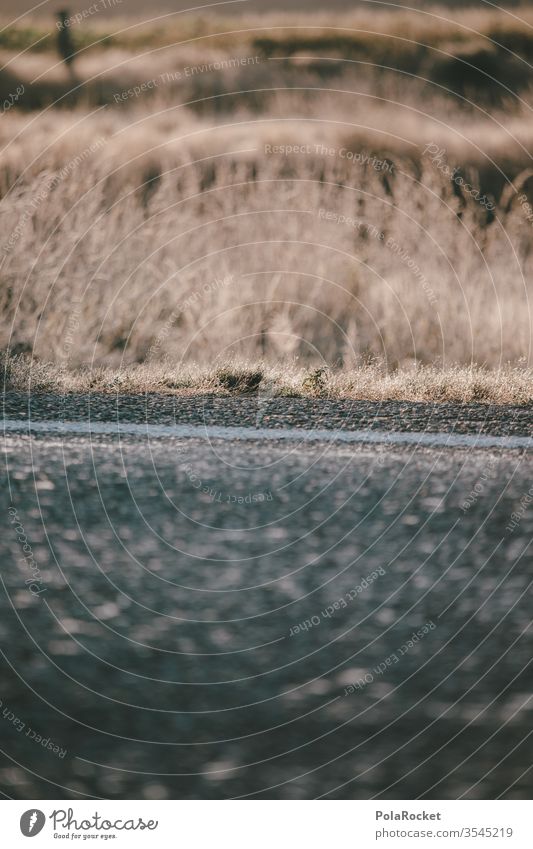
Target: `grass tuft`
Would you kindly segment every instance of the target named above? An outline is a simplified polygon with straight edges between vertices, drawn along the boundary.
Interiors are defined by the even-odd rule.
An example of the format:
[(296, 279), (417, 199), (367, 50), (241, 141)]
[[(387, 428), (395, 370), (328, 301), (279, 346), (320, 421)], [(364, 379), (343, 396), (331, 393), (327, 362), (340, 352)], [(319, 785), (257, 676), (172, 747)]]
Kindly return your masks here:
[(216, 378), (221, 387), (229, 392), (243, 394), (257, 390), (263, 378), (263, 372), (259, 370), (253, 370), (229, 368), (221, 368), (216, 371)]

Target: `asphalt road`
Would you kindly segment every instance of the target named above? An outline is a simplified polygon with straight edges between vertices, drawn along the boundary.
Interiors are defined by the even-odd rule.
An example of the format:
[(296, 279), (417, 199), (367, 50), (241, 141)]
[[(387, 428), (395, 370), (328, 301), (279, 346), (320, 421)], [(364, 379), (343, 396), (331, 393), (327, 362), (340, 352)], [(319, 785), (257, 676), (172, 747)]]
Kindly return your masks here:
[(533, 405), (513, 406), (474, 404), (405, 402), (395, 401), (369, 402), (363, 401), (273, 397), (254, 394), (224, 397), (205, 395), (182, 396), (152, 393), (144, 395), (27, 394), (20, 392), (7, 392), (2, 399), (3, 415), (9, 419), (28, 420), (140, 423), (164, 425), (187, 424), (211, 427), (222, 426), (238, 426), (272, 428), (330, 429), (417, 432), (440, 432), (466, 434), (491, 434), (501, 436), (533, 436)]
[[(2, 539), (0, 734), (0, 790), (13, 798), (299, 798), (531, 798), (532, 752), (531, 542), (533, 530), (532, 454), (518, 451), (376, 446), (164, 439), (8, 434), (5, 438), (8, 485), (2, 489)], [(40, 414), (50, 419), (50, 398)]]

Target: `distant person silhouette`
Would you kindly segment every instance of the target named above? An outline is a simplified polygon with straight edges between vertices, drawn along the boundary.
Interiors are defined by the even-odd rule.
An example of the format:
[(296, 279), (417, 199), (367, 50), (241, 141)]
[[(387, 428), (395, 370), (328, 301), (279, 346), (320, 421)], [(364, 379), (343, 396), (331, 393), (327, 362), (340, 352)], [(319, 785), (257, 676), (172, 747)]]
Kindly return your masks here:
[(61, 10), (57, 12), (58, 23), (57, 46), (60, 55), (70, 72), (73, 73), (72, 64), (74, 60), (74, 55), (75, 51), (69, 28), (69, 15), (67, 10)]

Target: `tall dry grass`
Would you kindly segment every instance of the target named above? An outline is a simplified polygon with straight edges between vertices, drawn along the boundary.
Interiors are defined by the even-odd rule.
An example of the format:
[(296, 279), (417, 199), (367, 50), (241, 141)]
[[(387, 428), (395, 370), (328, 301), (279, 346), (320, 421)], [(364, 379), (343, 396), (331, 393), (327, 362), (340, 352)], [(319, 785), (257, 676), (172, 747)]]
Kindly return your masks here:
[[(121, 42), (107, 49), (80, 54), (75, 109), (54, 104), (54, 86), (65, 86), (65, 72), (48, 52), (16, 55), (9, 72), (17, 79), (40, 79), (52, 105), (42, 110), (9, 109), (0, 119), (0, 209), (2, 224), (0, 251), (0, 347), (64, 365), (138, 363), (215, 364), (235, 360), (350, 368), (379, 359), (390, 370), (418, 363), (442, 366), (477, 364), (497, 369), (505, 363), (531, 365), (532, 217), (528, 210), (533, 133), (525, 87), (518, 98), (465, 97), (448, 87), (372, 66), (364, 72), (351, 61), (362, 37), (375, 59), (391, 34), (398, 45), (404, 39), (405, 16), (373, 18), (381, 34), (372, 41), (361, 22), (351, 48), (319, 20), (316, 26), (247, 28), (246, 37), (207, 38), (152, 53)], [(472, 50), (474, 24), (483, 35), (525, 39), (525, 29), (494, 13), (473, 13), (459, 25), (419, 18), (416, 38)], [(222, 65), (122, 97), (128, 88), (199, 63)], [(253, 56), (253, 48), (261, 59), (238, 67), (224, 65), (224, 58)], [(335, 39), (336, 53), (326, 72), (325, 37)], [(486, 198), (490, 209), (460, 185), (459, 177)], [(427, 145), (446, 150), (439, 160), (423, 151)], [(289, 156), (279, 146), (299, 146)]]

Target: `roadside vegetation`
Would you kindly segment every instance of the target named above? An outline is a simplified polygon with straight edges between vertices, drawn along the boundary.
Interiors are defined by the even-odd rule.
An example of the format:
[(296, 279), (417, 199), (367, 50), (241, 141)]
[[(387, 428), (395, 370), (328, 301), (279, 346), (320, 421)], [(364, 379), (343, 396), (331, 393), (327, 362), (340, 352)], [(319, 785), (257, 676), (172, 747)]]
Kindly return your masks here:
[(533, 127), (532, 119), (533, 10), (468, 9), (447, 13), (359, 11), (331, 24), (326, 16), (201, 19), (180, 16), (174, 22), (88, 21), (72, 30), (78, 52), (72, 78), (54, 53), (54, 21), (8, 25), (0, 36), (4, 70), (0, 72), (4, 109), (0, 122), (0, 349), (9, 352), (7, 387), (65, 391), (259, 391), (266, 374), (279, 394), (522, 403), (531, 402), (533, 263)]
[(277, 398), (304, 397), (377, 401), (395, 400), (494, 405), (533, 405), (533, 369), (509, 366), (496, 371), (479, 368), (452, 367), (444, 370), (428, 366), (389, 372), (383, 364), (376, 363), (345, 371), (325, 367), (305, 368), (295, 363), (279, 367), (261, 363), (230, 362), (212, 367), (187, 364), (131, 365), (120, 369), (89, 365), (75, 369), (59, 368), (55, 363), (37, 362), (23, 356), (9, 356), (4, 353), (0, 358), (1, 376), (4, 391), (68, 394), (72, 393), (132, 395), (159, 394), (183, 396), (200, 394), (227, 397), (238, 395), (256, 395), (266, 401)]

